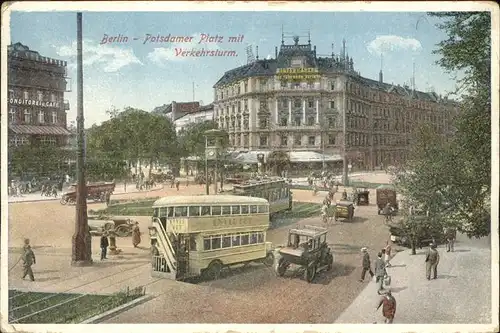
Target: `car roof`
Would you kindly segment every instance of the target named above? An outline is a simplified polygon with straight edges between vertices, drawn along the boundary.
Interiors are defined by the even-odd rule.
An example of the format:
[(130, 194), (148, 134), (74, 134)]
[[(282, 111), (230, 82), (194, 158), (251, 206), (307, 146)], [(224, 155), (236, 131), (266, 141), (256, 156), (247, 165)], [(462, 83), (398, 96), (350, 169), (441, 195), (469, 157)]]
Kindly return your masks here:
[(154, 202), (153, 207), (173, 206), (192, 205), (198, 204), (202, 205), (206, 204), (217, 205), (231, 204), (235, 205), (248, 204), (268, 204), (267, 200), (262, 198), (242, 196), (230, 195), (194, 195), (190, 196), (172, 196), (164, 197), (159, 199)]
[(314, 226), (307, 225), (300, 229), (291, 229), (290, 228), (289, 233), (308, 237), (318, 237), (322, 235), (327, 233), (328, 231), (326, 228)]

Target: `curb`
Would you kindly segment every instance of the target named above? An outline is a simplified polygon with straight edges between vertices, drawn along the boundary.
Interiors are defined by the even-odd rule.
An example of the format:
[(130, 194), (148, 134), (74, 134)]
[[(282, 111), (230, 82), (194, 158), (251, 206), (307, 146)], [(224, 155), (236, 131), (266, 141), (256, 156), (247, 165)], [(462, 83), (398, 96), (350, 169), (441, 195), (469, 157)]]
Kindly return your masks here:
[[(62, 199), (59, 197), (60, 198), (43, 199), (39, 199), (20, 201), (8, 201), (8, 204), (27, 203), (37, 202), (48, 201), (57, 201)], [(155, 187), (155, 188), (148, 191), (136, 191), (119, 193), (113, 194), (116, 195), (131, 194), (138, 193), (142, 193), (158, 191), (164, 189), (164, 185), (163, 184), (159, 187)]]
[(127, 303), (98, 315), (94, 316), (79, 323), (80, 324), (96, 324), (101, 322), (112, 317), (129, 309), (133, 307), (148, 301), (155, 297), (152, 295), (145, 295)]

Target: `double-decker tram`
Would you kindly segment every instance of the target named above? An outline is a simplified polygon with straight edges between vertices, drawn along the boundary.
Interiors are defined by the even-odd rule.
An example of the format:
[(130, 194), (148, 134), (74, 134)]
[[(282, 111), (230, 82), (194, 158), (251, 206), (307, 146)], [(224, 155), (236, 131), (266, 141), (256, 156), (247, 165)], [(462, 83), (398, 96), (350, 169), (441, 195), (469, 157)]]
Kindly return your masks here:
[(290, 189), (290, 185), (285, 179), (276, 177), (277, 178), (266, 178), (252, 179), (240, 184), (233, 185), (233, 189), (231, 192), (236, 195), (248, 196), (266, 199), (269, 203), (270, 217), (271, 219), (279, 212), (290, 210), (292, 209), (292, 194)]
[(153, 276), (164, 277), (180, 280), (201, 275), (209, 279), (217, 278), (224, 267), (237, 264), (248, 263), (257, 261), (270, 265), (274, 259), (271, 249), (271, 243), (266, 241), (266, 233), (269, 227), (269, 202), (262, 198), (231, 195), (203, 195), (201, 196), (172, 196), (159, 199), (153, 204), (153, 213), (152, 224), (149, 228), (150, 238), (157, 251), (152, 253)]

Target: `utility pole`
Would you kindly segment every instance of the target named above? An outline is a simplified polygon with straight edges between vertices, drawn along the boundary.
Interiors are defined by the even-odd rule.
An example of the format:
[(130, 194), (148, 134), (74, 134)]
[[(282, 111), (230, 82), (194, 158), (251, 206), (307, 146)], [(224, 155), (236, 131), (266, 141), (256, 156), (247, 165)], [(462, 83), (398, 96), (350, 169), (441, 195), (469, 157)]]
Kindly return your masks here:
[(77, 16), (77, 140), (78, 144), (77, 169), (76, 213), (75, 228), (75, 232), (72, 238), (72, 265), (77, 266), (85, 266), (92, 265), (91, 237), (88, 225), (87, 206), (87, 193), (85, 177), (85, 149), (84, 126), (83, 99), (83, 71), (82, 48), (82, 13), (78, 11)]
[(194, 103), (195, 99), (195, 84), (196, 83), (192, 82), (192, 100)]
[(207, 152), (208, 144), (208, 136), (205, 136), (205, 185), (206, 195), (209, 195), (210, 191), (209, 177), (208, 160)]

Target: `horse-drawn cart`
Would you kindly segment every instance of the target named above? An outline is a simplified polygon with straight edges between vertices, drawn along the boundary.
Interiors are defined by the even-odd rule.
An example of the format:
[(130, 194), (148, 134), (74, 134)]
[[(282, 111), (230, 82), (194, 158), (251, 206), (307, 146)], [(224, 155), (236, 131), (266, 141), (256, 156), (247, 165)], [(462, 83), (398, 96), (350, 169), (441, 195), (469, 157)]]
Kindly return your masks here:
[[(110, 195), (114, 192), (115, 186), (115, 182), (101, 182), (97, 183), (86, 184), (87, 190), (87, 200), (93, 200), (97, 202), (105, 202), (108, 195)], [(73, 184), (66, 193), (63, 194), (60, 201), (62, 205), (71, 204), (76, 204), (76, 184)]]

